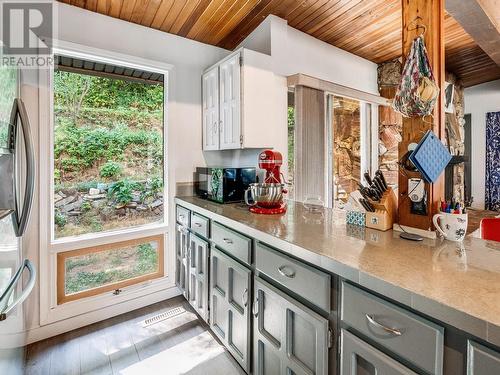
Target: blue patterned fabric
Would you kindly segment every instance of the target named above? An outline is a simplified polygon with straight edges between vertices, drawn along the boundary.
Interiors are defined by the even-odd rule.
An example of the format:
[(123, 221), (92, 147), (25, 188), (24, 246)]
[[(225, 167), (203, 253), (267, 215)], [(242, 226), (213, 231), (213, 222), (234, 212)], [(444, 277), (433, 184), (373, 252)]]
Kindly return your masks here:
[(485, 208), (489, 210), (500, 211), (500, 112), (490, 112), (486, 114), (486, 155), (485, 202)]

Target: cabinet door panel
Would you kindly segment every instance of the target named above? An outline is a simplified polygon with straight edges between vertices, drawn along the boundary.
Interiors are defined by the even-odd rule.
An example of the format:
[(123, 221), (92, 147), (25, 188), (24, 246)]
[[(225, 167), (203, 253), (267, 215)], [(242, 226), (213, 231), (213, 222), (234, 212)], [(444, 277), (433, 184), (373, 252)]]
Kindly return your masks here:
[(235, 149), (241, 147), (240, 137), (241, 133), (241, 117), (240, 113), (241, 95), (241, 86), (240, 57), (239, 53), (219, 65), (219, 90), (220, 120), (221, 125), (220, 130), (220, 149)]
[(255, 281), (254, 340), (254, 354), (255, 374), (271, 373), (284, 375), (291, 374), (328, 374), (328, 320), (288, 296), (276, 288), (256, 276)]
[(481, 375), (498, 374), (500, 371), (500, 353), (492, 350), (484, 346), (470, 340), (468, 342), (467, 371), (467, 375)]
[(248, 296), (250, 292), (251, 276), (251, 271), (214, 247), (211, 252), (210, 289), (211, 306), (210, 313), (210, 324), (212, 329), (233, 356), (247, 372), (249, 372), (250, 348), (250, 322)]
[(233, 269), (229, 269), (229, 276), (230, 286), (228, 298), (229, 303), (238, 311), (242, 314), (248, 303), (248, 275), (243, 273), (238, 272)]
[(281, 368), (281, 360), (278, 351), (266, 344), (262, 341), (258, 341), (258, 345), (254, 350), (256, 351), (255, 355), (258, 360), (256, 363), (255, 372), (256, 374), (269, 375), (281, 374), (283, 372)]
[[(211, 262), (211, 279), (210, 281), (211, 285), (211, 289), (216, 289), (220, 296), (225, 297), (227, 293), (228, 289), (228, 269), (229, 271), (228, 265), (225, 261), (225, 259), (217, 256), (213, 256)], [(213, 250), (212, 254), (217, 254), (217, 252)]]
[(175, 278), (176, 284), (183, 294), (186, 299), (188, 299), (189, 278), (188, 263), (188, 257), (189, 235), (187, 228), (181, 225), (177, 225), (176, 232), (176, 269)]
[(216, 292), (211, 294), (211, 309), (210, 311), (211, 315), (210, 324), (213, 330), (219, 337), (223, 342), (226, 338), (226, 331), (228, 324), (228, 310), (226, 305), (224, 302), (224, 298), (220, 294)]
[(344, 329), (341, 329), (341, 362), (340, 375), (377, 375), (381, 374), (388, 375), (416, 375), (416, 373), (407, 368), (395, 360), (386, 355)]
[(218, 67), (214, 67), (214, 68), (202, 75), (202, 79), (203, 121), (203, 150), (219, 150), (219, 91), (218, 87), (219, 83), (218, 71)]
[(208, 321), (208, 279), (207, 268), (209, 253), (209, 246), (208, 242), (198, 237), (194, 234), (191, 234), (189, 244), (189, 258), (188, 262), (189, 266), (188, 270), (189, 274), (189, 297), (188, 299), (190, 303), (201, 317), (206, 321)]

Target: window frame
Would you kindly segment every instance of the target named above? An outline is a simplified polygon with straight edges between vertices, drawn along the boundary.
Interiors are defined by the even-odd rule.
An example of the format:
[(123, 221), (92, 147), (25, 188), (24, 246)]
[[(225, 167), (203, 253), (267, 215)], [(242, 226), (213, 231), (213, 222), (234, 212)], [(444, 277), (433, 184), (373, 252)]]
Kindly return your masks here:
[[(57, 302), (59, 305), (67, 302), (97, 295), (107, 292), (112, 291), (143, 282), (159, 278), (164, 276), (164, 235), (160, 235), (138, 238), (131, 240), (110, 243), (103, 245), (89, 247), (76, 250), (61, 252), (57, 253)], [(66, 270), (65, 263), (67, 259), (84, 255), (116, 250), (129, 246), (135, 246), (152, 242), (158, 242), (158, 269), (154, 272), (112, 283), (102, 285), (98, 287), (92, 288), (66, 295), (65, 290), (65, 272)]]
[[(53, 81), (54, 71), (53, 67), (40, 71), (39, 78), (40, 93), (39, 98), (39, 123), (41, 127), (39, 145), (40, 164), (39, 171), (39, 197), (49, 197), (49, 199), (40, 199), (39, 215), (40, 219), (40, 286), (40, 321), (42, 325), (72, 318), (78, 315), (131, 301), (175, 286), (174, 277), (174, 264), (171, 238), (168, 234), (172, 185), (169, 158), (168, 128), (169, 124), (168, 97), (171, 90), (169, 76), (173, 69), (173, 65), (68, 42), (55, 40), (53, 49), (55, 54), (149, 71), (164, 74), (164, 119), (163, 136), (164, 214), (162, 223), (147, 224), (142, 226), (54, 239), (54, 178), (54, 98)], [(115, 296), (110, 293), (104, 293), (58, 304), (57, 295), (57, 258), (59, 253), (77, 250), (159, 235), (163, 236), (163, 249), (162, 253), (164, 276), (155, 279), (144, 280), (136, 284), (123, 287), (123, 292)]]
[(325, 91), (325, 100), (326, 148), (326, 171), (325, 185), (326, 198), (325, 207), (334, 208), (333, 179), (334, 172), (333, 135), (333, 117), (334, 113), (333, 102), (333, 97), (341, 97), (359, 102), (360, 108), (360, 128), (361, 137), (370, 141), (361, 144), (361, 177), (367, 169), (372, 176), (378, 168), (378, 108), (380, 104), (368, 101), (352, 96), (348, 96), (329, 91)]

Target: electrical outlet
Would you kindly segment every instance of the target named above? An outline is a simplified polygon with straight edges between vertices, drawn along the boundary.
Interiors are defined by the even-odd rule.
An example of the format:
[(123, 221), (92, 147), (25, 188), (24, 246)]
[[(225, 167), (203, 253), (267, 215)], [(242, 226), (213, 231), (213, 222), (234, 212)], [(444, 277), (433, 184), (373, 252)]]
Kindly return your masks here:
[(408, 193), (410, 200), (410, 212), (413, 214), (423, 215), (427, 215), (427, 195), (425, 189), (425, 184), (423, 179), (415, 178), (410, 178), (408, 181)]

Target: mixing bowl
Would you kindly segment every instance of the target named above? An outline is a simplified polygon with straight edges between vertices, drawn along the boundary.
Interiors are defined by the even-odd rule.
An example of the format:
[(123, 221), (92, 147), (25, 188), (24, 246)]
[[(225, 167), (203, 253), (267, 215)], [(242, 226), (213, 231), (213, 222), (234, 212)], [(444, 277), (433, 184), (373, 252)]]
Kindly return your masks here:
[(245, 192), (245, 201), (247, 205), (252, 206), (256, 206), (264, 208), (272, 208), (277, 207), (281, 205), (283, 201), (283, 195), (287, 192), (284, 184), (276, 183), (252, 183), (249, 187)]

